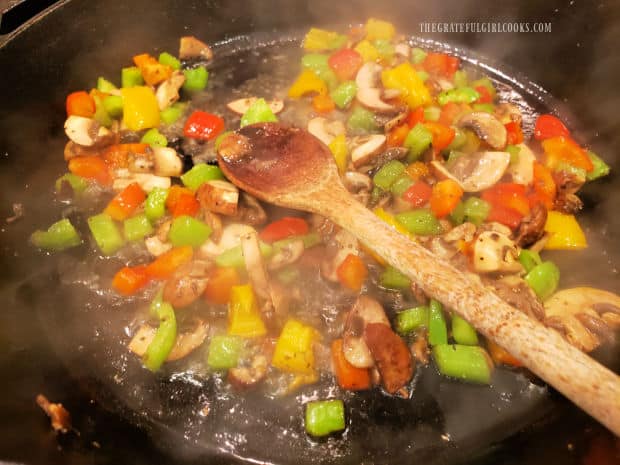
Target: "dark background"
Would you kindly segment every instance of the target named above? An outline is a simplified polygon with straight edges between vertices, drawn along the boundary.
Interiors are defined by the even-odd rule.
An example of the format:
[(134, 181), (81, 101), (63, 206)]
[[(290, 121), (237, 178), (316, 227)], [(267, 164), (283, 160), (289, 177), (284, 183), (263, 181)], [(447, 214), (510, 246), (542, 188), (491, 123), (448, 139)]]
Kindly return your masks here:
[[(13, 30), (39, 7), (55, 3), (26, 1), (4, 15), (0, 26), (0, 76), (0, 209), (2, 220), (0, 231), (0, 298), (0, 461), (36, 464), (179, 463), (169, 455), (170, 445), (151, 440), (146, 432), (131, 425), (122, 415), (103, 409), (97, 400), (92, 400), (84, 380), (76, 379), (50, 347), (46, 325), (29, 309), (27, 296), (16, 295), (21, 284), (31, 274), (36, 258), (23, 244), (32, 224), (5, 225), (3, 218), (11, 215), (11, 204), (18, 200), (30, 204), (41, 224), (48, 214), (40, 200), (49, 195), (50, 182), (62, 171), (62, 122), (64, 98), (68, 91), (87, 87), (101, 71), (119, 69), (136, 50), (176, 50), (178, 37), (190, 32), (213, 43), (253, 31), (292, 33), (314, 24), (362, 22), (370, 15), (393, 21), (400, 31), (469, 48), (525, 75), (557, 98), (555, 104), (581, 142), (585, 142), (618, 169), (620, 140), (618, 77), (620, 73), (620, 27), (618, 2), (558, 1), (451, 1), (436, 2), (384, 1), (254, 1), (113, 1), (77, 0), (57, 3), (52, 12), (28, 23), (26, 28)], [(490, 444), (476, 456), (463, 457), (463, 462), (520, 464), (579, 463), (594, 443), (608, 443), (612, 438), (598, 425), (557, 396), (551, 396), (556, 411), (550, 420), (529, 426), (500, 444)], [(618, 243), (612, 239), (620, 230), (614, 202), (618, 200), (618, 183), (615, 175), (586, 193), (587, 215), (600, 226), (601, 240), (612, 266), (618, 264)], [(552, 22), (552, 33), (419, 34), (419, 22), (491, 21)], [(81, 435), (56, 436), (33, 400), (40, 391), (67, 406)], [(610, 265), (593, 258), (582, 272), (588, 275)], [(619, 290), (617, 271), (606, 281)], [(183, 459), (188, 462), (205, 461), (194, 457)]]

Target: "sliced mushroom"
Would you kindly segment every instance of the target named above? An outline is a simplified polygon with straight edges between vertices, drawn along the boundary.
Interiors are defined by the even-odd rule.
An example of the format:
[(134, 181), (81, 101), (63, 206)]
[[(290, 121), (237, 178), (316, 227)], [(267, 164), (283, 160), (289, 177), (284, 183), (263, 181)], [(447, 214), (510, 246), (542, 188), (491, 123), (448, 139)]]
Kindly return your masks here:
[(299, 239), (288, 241), (282, 246), (278, 247), (273, 256), (272, 256), (267, 264), (268, 269), (273, 270), (278, 269), (295, 262), (303, 255), (305, 249), (303, 240)]
[(100, 148), (96, 147), (86, 147), (79, 145), (72, 141), (68, 141), (64, 149), (64, 153), (63, 153), (65, 161), (68, 161), (73, 158), (80, 156), (96, 156), (100, 154)]
[(222, 235), (223, 228), (221, 219), (218, 215), (208, 210), (202, 209), (200, 215), (202, 220), (210, 227), (212, 231), (209, 239), (215, 242), (219, 241)]
[(589, 352), (595, 349), (604, 341), (613, 337), (613, 332), (620, 328), (620, 323), (617, 318), (611, 318), (607, 315), (620, 315), (620, 296), (611, 292), (588, 287), (578, 287), (559, 291), (545, 302), (545, 323), (561, 332), (571, 344), (583, 351)]
[(265, 378), (269, 367), (269, 361), (268, 357), (262, 354), (257, 354), (252, 359), (250, 366), (235, 367), (228, 370), (228, 381), (234, 386), (238, 388), (248, 388), (257, 384)]
[(473, 223), (465, 222), (460, 225), (453, 228), (442, 236), (445, 241), (450, 242), (456, 242), (462, 240), (466, 242), (470, 242), (473, 238), (476, 232), (476, 227)]
[(239, 246), (241, 241), (241, 237), (256, 230), (250, 225), (238, 223), (231, 223), (224, 227), (221, 234), (221, 237), (217, 243), (209, 239), (199, 248), (201, 256), (206, 257), (215, 257), (232, 248)]
[(395, 106), (387, 103), (382, 100), (382, 90), (379, 88), (369, 88), (361, 87), (357, 89), (356, 97), (357, 101), (366, 107), (378, 113), (390, 113), (399, 110)]
[(179, 70), (173, 72), (170, 77), (159, 85), (155, 94), (158, 105), (160, 110), (164, 110), (174, 103), (180, 98), (179, 91), (185, 81), (185, 75)]
[(368, 323), (365, 328), (363, 337), (370, 351), (381, 376), (381, 381), (384, 388), (389, 394), (394, 394), (403, 389), (413, 376), (414, 370), (414, 361), (411, 354), (405, 342), (387, 325), (380, 323)]
[(375, 135), (364, 136), (356, 138), (353, 141), (355, 145), (351, 152), (351, 159), (354, 166), (356, 168), (370, 164), (373, 158), (379, 155), (383, 150), (387, 140), (385, 135), (373, 134)]
[(377, 88), (379, 85), (379, 77), (381, 72), (383, 68), (378, 64), (374, 62), (367, 62), (358, 70), (355, 81), (358, 89), (367, 88)]
[(209, 61), (213, 59), (213, 53), (209, 46), (195, 37), (193, 36), (185, 36), (180, 39), (179, 57), (184, 60), (194, 58), (203, 58)]
[(515, 145), (519, 148), (517, 159), (514, 163), (510, 163), (506, 172), (511, 175), (513, 182), (527, 186), (531, 184), (533, 179), (533, 168), (536, 158), (533, 152), (523, 143)]
[(420, 331), (416, 336), (414, 342), (411, 344), (410, 349), (414, 359), (421, 363), (421, 364), (426, 365), (429, 363), (429, 359), (430, 351), (428, 343), (426, 331)]
[(485, 112), (473, 112), (462, 115), (458, 120), (457, 125), (462, 128), (468, 128), (473, 130), (478, 136), (482, 140), (495, 149), (501, 149), (506, 146), (507, 138), (507, 131), (503, 124), (493, 115)]
[(237, 213), (234, 217), (235, 221), (241, 222), (249, 225), (258, 226), (264, 224), (267, 220), (267, 216), (265, 211), (258, 200), (252, 196), (244, 192), (241, 192), (238, 206)]
[(271, 297), (271, 292), (268, 277), (261, 253), (257, 233), (253, 230), (241, 236), (240, 241), (246, 269), (249, 280), (258, 298), (267, 304), (262, 306), (264, 311), (268, 313), (273, 310), (273, 303)]
[(461, 155), (445, 164), (435, 160), (431, 162), (432, 167), (440, 174), (457, 182), (465, 192), (478, 192), (490, 187), (499, 181), (505, 173), (510, 161), (510, 155), (506, 152), (492, 152), (488, 151)]
[(349, 171), (344, 174), (342, 179), (345, 186), (362, 204), (366, 205), (369, 201), (372, 188), (372, 180), (365, 174), (353, 171)]
[(149, 192), (157, 187), (165, 189), (169, 188), (171, 185), (171, 181), (170, 177), (161, 176), (157, 176), (153, 174), (145, 173), (131, 173), (127, 170), (117, 170), (115, 174), (115, 178), (113, 182), (113, 189), (116, 191), (121, 191), (129, 185), (135, 182), (138, 183), (145, 192)]
[(510, 275), (497, 279), (492, 279), (488, 280), (488, 284), (497, 294), (501, 299), (533, 318), (540, 320), (544, 320), (544, 310), (543, 305), (531, 288), (522, 278), (517, 275)]
[(395, 53), (406, 58), (409, 58), (411, 51), (411, 47), (406, 43), (402, 42), (395, 45), (394, 50)]
[(64, 127), (67, 137), (76, 144), (85, 147), (101, 147), (111, 142), (114, 137), (113, 133), (94, 119), (85, 117), (72, 115), (67, 118)]
[[(174, 345), (166, 361), (171, 361), (178, 360), (185, 357), (203, 344), (208, 334), (208, 324), (197, 318), (191, 331), (177, 334)], [(153, 340), (157, 330), (152, 326), (145, 324), (140, 327), (128, 345), (129, 350), (139, 356), (144, 356), (148, 347)]]
[(408, 114), (408, 112), (402, 112), (397, 115), (389, 120), (384, 124), (384, 132), (387, 133), (389, 132), (396, 127), (401, 125), (406, 121)]
[(168, 147), (154, 147), (152, 148), (154, 164), (154, 170), (153, 174), (157, 176), (180, 176), (183, 171), (183, 163), (175, 149)]
[(313, 135), (326, 145), (329, 145), (336, 136), (344, 134), (346, 130), (343, 123), (340, 121), (335, 121), (329, 122), (326, 118), (320, 117), (315, 117), (308, 122), (307, 130)]
[(205, 183), (200, 186), (196, 194), (198, 200), (202, 208), (209, 211), (229, 216), (234, 216), (237, 212), (237, 208), (239, 197), (239, 192), (236, 186), (229, 182), (221, 180), (213, 180)]
[(165, 242), (161, 240), (155, 235), (145, 239), (145, 245), (149, 253), (153, 256), (157, 257), (172, 249), (172, 244), (169, 242)]
[[(256, 97), (245, 97), (247, 98), (242, 98), (232, 101), (227, 104), (227, 108), (236, 113), (240, 115), (245, 114), (248, 109), (255, 103), (258, 98)], [(274, 114), (278, 114), (283, 110), (284, 106), (284, 102), (279, 99), (274, 99), (267, 102), (271, 110)]]
[(188, 306), (200, 298), (206, 288), (208, 281), (208, 272), (213, 263), (202, 260), (195, 260), (178, 268), (172, 276), (167, 280), (163, 290), (163, 299), (176, 308), (183, 308)]
[(383, 308), (379, 302), (368, 296), (362, 295), (356, 301), (346, 317), (343, 334), (343, 353), (348, 362), (357, 367), (362, 368), (368, 368), (374, 365), (374, 360), (370, 351), (363, 338), (364, 331), (367, 325), (372, 323), (376, 323), (385, 325), (389, 328), (390, 324)]
[(516, 273), (522, 271), (522, 267), (520, 263), (517, 259), (518, 255), (518, 251), (514, 242), (507, 235), (492, 231), (485, 231), (478, 236), (474, 244), (473, 261), (474, 267), (476, 271), (481, 273), (498, 272), (503, 272)]
[(502, 124), (506, 124), (511, 122), (515, 122), (521, 124), (522, 119), (522, 115), (521, 111), (517, 105), (507, 102), (504, 102), (497, 104), (494, 113), (497, 119), (499, 119)]

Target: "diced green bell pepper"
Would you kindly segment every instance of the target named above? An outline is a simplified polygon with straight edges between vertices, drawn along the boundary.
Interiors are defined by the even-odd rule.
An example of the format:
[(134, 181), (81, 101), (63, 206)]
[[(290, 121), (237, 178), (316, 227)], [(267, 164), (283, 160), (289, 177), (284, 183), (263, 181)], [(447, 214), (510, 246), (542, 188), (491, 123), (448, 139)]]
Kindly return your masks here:
[(102, 77), (99, 77), (97, 81), (97, 90), (104, 93), (110, 93), (114, 91), (119, 90), (118, 89), (113, 83), (106, 79)]
[(190, 69), (183, 70), (185, 77), (185, 81), (182, 87), (184, 91), (191, 92), (195, 92), (203, 90), (206, 88), (208, 81), (208, 76), (209, 74), (207, 70), (204, 66), (200, 66)]
[(357, 91), (357, 84), (353, 81), (345, 81), (336, 87), (330, 94), (331, 99), (333, 100), (337, 107), (341, 109), (345, 109), (354, 99), (356, 95)]
[(415, 235), (432, 235), (441, 234), (443, 231), (441, 224), (429, 209), (423, 208), (404, 212), (395, 215), (396, 220), (400, 223), (411, 233)]
[(399, 177), (399, 178), (395, 180), (393, 184), (391, 185), (390, 190), (395, 197), (400, 197), (415, 183), (408, 175), (404, 174)]
[(395, 52), (395, 48), (391, 41), (383, 39), (378, 39), (372, 42), (372, 43), (378, 52), (381, 58), (386, 61), (390, 61), (392, 59)]
[(452, 212), (448, 215), (452, 223), (456, 226), (457, 226), (461, 224), (465, 221), (465, 206), (463, 202), (459, 202)]
[(440, 105), (445, 105), (448, 103), (472, 103), (480, 98), (480, 94), (474, 89), (470, 87), (459, 87), (443, 91), (437, 96), (437, 100)]
[(315, 53), (309, 53), (302, 56), (301, 63), (303, 68), (306, 68), (311, 70), (318, 74), (320, 72), (329, 69), (329, 63), (328, 65), (329, 56), (325, 54)]
[(419, 306), (396, 313), (396, 322), (395, 326), (398, 333), (402, 335), (406, 335), (423, 327), (429, 327), (429, 306)]
[(186, 103), (178, 103), (178, 102), (166, 108), (160, 112), (160, 119), (162, 123), (166, 125), (170, 125), (174, 123), (179, 119), (180, 119), (184, 112), (186, 107)]
[(381, 274), (379, 278), (379, 283), (382, 288), (392, 289), (405, 290), (410, 288), (411, 282), (409, 278), (394, 267), (388, 265), (385, 269)]
[(554, 263), (550, 261), (546, 261), (536, 266), (525, 275), (524, 279), (527, 283), (534, 291), (539, 298), (544, 301), (554, 293), (559, 283), (560, 275), (560, 271)]
[(180, 177), (183, 184), (191, 190), (195, 191), (205, 182), (213, 180), (224, 179), (224, 175), (219, 167), (214, 165), (210, 165), (202, 163), (196, 165)]
[(112, 218), (105, 213), (102, 213), (91, 217), (87, 220), (89, 228), (101, 252), (106, 255), (112, 255), (124, 245), (124, 241), (119, 229)]
[(332, 400), (311, 401), (306, 404), (305, 415), (305, 429), (308, 434), (315, 437), (323, 437), (335, 432), (341, 431), (345, 429), (345, 412), (343, 400), (334, 399)]
[(359, 133), (372, 133), (378, 129), (374, 116), (372, 112), (360, 106), (354, 108), (347, 122), (348, 128), (353, 131)]
[(140, 240), (154, 232), (154, 229), (149, 220), (146, 214), (141, 214), (134, 216), (123, 221), (124, 235), (125, 239), (129, 241), (136, 241)]
[(453, 80), (455, 87), (459, 88), (467, 86), (468, 82), (468, 78), (467, 73), (465, 70), (457, 70), (454, 74)]
[(197, 247), (201, 245), (208, 239), (212, 232), (212, 228), (205, 223), (197, 219), (187, 215), (181, 215), (174, 219), (169, 230), (168, 238), (174, 247), (188, 246)]
[(51, 251), (61, 251), (81, 244), (81, 238), (71, 223), (69, 219), (63, 219), (51, 225), (46, 231), (38, 230), (33, 233), (30, 238), (31, 243), (39, 248)]
[(174, 309), (170, 303), (162, 301), (161, 291), (151, 304), (150, 309), (151, 313), (159, 319), (159, 326), (143, 357), (143, 363), (146, 368), (153, 372), (158, 371), (163, 364), (174, 347), (177, 335), (177, 324)]
[(278, 119), (271, 109), (269, 105), (264, 98), (258, 98), (246, 111), (241, 118), (240, 125), (242, 127), (252, 124), (264, 122), (277, 122)]
[(110, 95), (103, 98), (103, 106), (110, 117), (117, 119), (121, 117), (123, 113), (123, 101), (121, 96)]
[(591, 181), (597, 179), (604, 176), (608, 175), (610, 171), (610, 167), (598, 155), (593, 152), (588, 150), (587, 153), (593, 165), (593, 170), (586, 174), (586, 180)]
[(488, 215), (490, 211), (491, 207), (489, 203), (479, 198), (475, 197), (469, 197), (464, 203), (464, 211), (465, 219), (470, 222), (478, 226), (484, 222)]
[(434, 122), (439, 120), (441, 114), (441, 110), (439, 107), (435, 106), (429, 106), (424, 109), (424, 120)]
[(452, 151), (458, 150), (464, 146), (467, 141), (467, 135), (462, 131), (456, 128), (455, 135), (451, 143), (447, 146), (445, 150), (449, 152)]
[(56, 180), (55, 185), (55, 189), (57, 193), (61, 191), (63, 182), (66, 182), (70, 185), (73, 191), (77, 194), (83, 193), (88, 186), (88, 181), (84, 178), (76, 175), (72, 173), (66, 173)]
[(411, 62), (414, 64), (418, 64), (424, 61), (427, 55), (427, 52), (420, 48), (416, 47), (415, 47), (411, 49)]
[(151, 222), (153, 222), (164, 216), (166, 208), (165, 205), (167, 199), (168, 193), (168, 189), (157, 187), (150, 191), (146, 199), (144, 208), (146, 216)]
[(454, 314), (451, 319), (452, 329), (452, 336), (458, 344), (467, 345), (478, 345), (478, 337), (475, 329), (464, 319), (458, 315)]
[(505, 151), (509, 153), (510, 155), (510, 165), (514, 165), (519, 162), (518, 161), (521, 148), (515, 145), (507, 145), (505, 149)]
[(542, 260), (538, 252), (533, 251), (528, 249), (522, 249), (519, 254), (518, 259), (521, 264), (525, 270), (527, 274), (534, 268), (542, 263)]
[(481, 86), (485, 87), (488, 91), (492, 98), (495, 98), (496, 94), (496, 90), (492, 82), (488, 77), (484, 77), (471, 82), (469, 86), (475, 89), (475, 88)]
[(429, 331), (428, 340), (430, 344), (434, 346), (438, 345), (447, 344), (448, 339), (447, 336), (447, 327), (442, 304), (432, 298), (429, 305)]
[(416, 161), (430, 146), (432, 142), (432, 134), (423, 124), (419, 123), (410, 130), (406, 137), (403, 145), (409, 150), (407, 161), (410, 163)]
[(494, 113), (495, 109), (495, 106), (491, 103), (476, 103), (472, 105), (472, 109), (475, 111), (480, 112), (490, 113)]
[(144, 82), (140, 69), (137, 67), (133, 66), (131, 67), (127, 67), (122, 69), (121, 74), (121, 87), (125, 88), (137, 86), (143, 86)]
[(241, 337), (226, 335), (216, 335), (210, 341), (207, 362), (210, 369), (217, 370), (224, 370), (236, 367), (244, 347), (244, 341)]
[(156, 128), (151, 128), (145, 133), (141, 139), (141, 142), (156, 147), (166, 147), (168, 143), (167, 138)]
[(179, 70), (181, 67), (181, 62), (176, 57), (171, 54), (167, 52), (161, 52), (158, 58), (159, 63), (169, 66), (174, 70)]
[(433, 357), (440, 373), (447, 376), (469, 382), (484, 384), (489, 384), (491, 379), (492, 367), (489, 358), (484, 349), (478, 346), (460, 345), (445, 345), (435, 345), (432, 350)]
[(405, 171), (405, 165), (397, 160), (391, 160), (382, 166), (374, 175), (373, 180), (374, 185), (386, 191), (390, 189), (392, 185)]

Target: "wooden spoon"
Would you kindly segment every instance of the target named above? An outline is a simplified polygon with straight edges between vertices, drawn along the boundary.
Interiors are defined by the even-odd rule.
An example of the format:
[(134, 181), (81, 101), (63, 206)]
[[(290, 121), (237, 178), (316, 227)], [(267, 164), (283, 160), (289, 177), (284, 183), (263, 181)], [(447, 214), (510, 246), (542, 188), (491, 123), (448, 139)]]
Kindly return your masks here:
[(506, 303), (484, 285), (475, 274), (462, 272), (380, 220), (364, 206), (355, 200), (341, 183), (332, 154), (326, 146), (306, 131), (273, 123), (262, 123), (245, 127), (225, 138), (221, 143), (218, 155), (220, 166), (228, 178), (239, 187), (265, 201), (282, 206), (321, 214), (352, 233), (389, 263), (406, 274), (429, 295), (455, 311), (473, 325), (478, 331), (504, 348), (531, 370), (616, 434), (620, 436), (620, 377), (566, 342), (559, 334)]

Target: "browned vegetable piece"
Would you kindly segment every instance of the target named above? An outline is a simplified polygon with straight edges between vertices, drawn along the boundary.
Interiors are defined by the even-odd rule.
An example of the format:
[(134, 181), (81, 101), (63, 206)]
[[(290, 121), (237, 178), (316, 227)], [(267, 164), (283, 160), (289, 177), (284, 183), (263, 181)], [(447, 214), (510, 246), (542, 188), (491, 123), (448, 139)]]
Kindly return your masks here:
[(71, 428), (71, 418), (70, 414), (61, 403), (53, 403), (48, 400), (46, 396), (42, 394), (37, 394), (36, 401), (40, 408), (47, 414), (51, 421), (51, 425), (54, 431), (65, 433)]
[(382, 384), (386, 391), (393, 394), (403, 388), (413, 376), (414, 368), (414, 363), (410, 352), (404, 341), (385, 324), (377, 323), (369, 323), (364, 330), (364, 339), (375, 361), (375, 363), (381, 375)]
[(547, 218), (547, 209), (543, 204), (537, 203), (532, 208), (529, 214), (523, 218), (517, 230), (516, 244), (521, 247), (526, 247), (536, 242), (544, 236), (544, 228)]
[(203, 58), (207, 60), (213, 60), (213, 53), (209, 46), (195, 37), (193, 36), (185, 36), (180, 38), (179, 58), (184, 60), (194, 58)]
[(374, 365), (374, 361), (372, 355), (363, 337), (364, 331), (366, 326), (371, 323), (381, 324), (385, 326), (389, 329), (390, 325), (389, 321), (382, 306), (374, 299), (368, 296), (364, 295), (359, 297), (349, 312), (346, 318), (343, 334), (343, 353), (348, 362), (359, 368), (368, 368)]
[(234, 216), (237, 212), (237, 208), (239, 197), (239, 191), (234, 185), (226, 181), (218, 180), (213, 180), (205, 183), (200, 186), (196, 194), (202, 208), (209, 211), (229, 216)]
[(489, 280), (488, 283), (494, 290), (500, 298), (509, 304), (530, 316), (541, 321), (544, 317), (544, 309), (541, 302), (526, 282), (518, 276), (513, 275), (498, 279)]
[(196, 260), (185, 265), (181, 266), (165, 284), (162, 298), (176, 308), (183, 308), (195, 302), (203, 293), (206, 288), (208, 280), (207, 273), (211, 266), (210, 262), (200, 260)]

